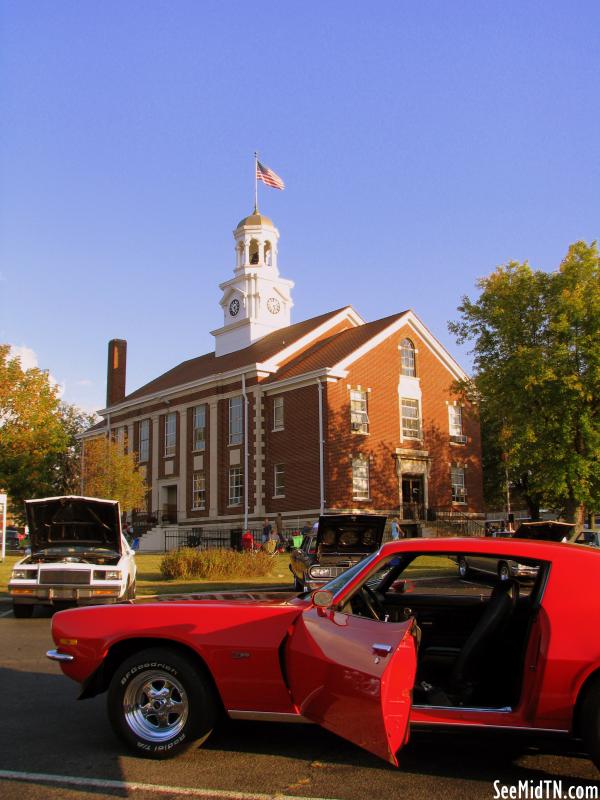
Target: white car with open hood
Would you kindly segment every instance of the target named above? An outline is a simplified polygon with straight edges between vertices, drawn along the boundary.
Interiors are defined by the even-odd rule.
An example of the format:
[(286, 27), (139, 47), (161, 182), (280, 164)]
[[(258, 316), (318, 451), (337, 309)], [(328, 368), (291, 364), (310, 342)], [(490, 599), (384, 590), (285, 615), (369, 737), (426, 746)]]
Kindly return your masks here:
[(123, 602), (134, 598), (136, 573), (135, 554), (122, 534), (118, 501), (75, 496), (64, 496), (26, 501), (25, 505), (31, 544), (31, 552), (14, 566), (8, 588), (13, 600), (14, 616), (20, 618), (31, 617), (35, 605), (65, 606)]

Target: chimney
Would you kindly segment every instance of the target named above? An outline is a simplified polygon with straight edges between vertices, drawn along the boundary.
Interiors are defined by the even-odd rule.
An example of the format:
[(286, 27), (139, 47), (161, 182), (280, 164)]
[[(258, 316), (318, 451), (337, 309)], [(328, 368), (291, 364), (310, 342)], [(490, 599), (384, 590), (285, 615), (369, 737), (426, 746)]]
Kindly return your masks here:
[(108, 347), (107, 386), (106, 406), (110, 407), (120, 402), (124, 399), (126, 391), (126, 365), (127, 341), (120, 339), (109, 340)]

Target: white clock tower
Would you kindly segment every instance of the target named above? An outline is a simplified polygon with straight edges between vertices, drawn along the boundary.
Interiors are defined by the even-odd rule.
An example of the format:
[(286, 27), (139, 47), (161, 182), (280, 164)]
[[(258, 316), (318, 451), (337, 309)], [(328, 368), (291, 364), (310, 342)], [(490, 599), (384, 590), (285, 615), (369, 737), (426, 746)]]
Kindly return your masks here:
[(211, 332), (215, 339), (215, 353), (217, 357), (246, 347), (267, 334), (291, 324), (290, 312), (293, 305), (290, 292), (295, 283), (280, 277), (277, 262), (279, 232), (269, 218), (260, 214), (256, 208), (251, 215), (241, 220), (234, 232), (236, 259), (234, 277), (220, 284), (223, 294), (220, 302), (224, 316), (224, 323), (222, 327)]

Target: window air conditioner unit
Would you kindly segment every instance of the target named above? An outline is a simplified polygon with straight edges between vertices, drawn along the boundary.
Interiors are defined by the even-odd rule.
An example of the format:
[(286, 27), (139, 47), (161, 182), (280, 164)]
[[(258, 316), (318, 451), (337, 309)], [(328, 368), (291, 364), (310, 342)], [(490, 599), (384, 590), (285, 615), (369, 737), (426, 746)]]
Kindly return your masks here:
[(450, 441), (456, 443), (462, 444), (466, 444), (467, 443), (467, 439), (466, 435), (451, 435), (450, 437)]

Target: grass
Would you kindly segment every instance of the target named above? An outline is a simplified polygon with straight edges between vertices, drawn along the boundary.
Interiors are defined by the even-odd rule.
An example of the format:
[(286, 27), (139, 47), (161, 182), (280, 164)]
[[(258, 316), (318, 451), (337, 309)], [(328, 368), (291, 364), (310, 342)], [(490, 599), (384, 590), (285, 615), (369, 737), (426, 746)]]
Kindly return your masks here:
[[(292, 589), (292, 579), (289, 567), (289, 554), (274, 555), (275, 566), (271, 575), (249, 579), (232, 578), (228, 580), (213, 581), (205, 580), (165, 580), (160, 573), (160, 563), (164, 554), (138, 554), (136, 558), (137, 568), (137, 596), (143, 596), (185, 593), (223, 591), (238, 589), (243, 590), (258, 586), (266, 588), (275, 585), (289, 585)], [(456, 564), (448, 558), (442, 572), (440, 558), (420, 556), (418, 566), (407, 568), (405, 575), (415, 577), (425, 577), (424, 572), (429, 572), (433, 575), (456, 575)], [(0, 562), (0, 597), (8, 597), (7, 586), (13, 566), (21, 556), (8, 555), (4, 562)]]
[[(259, 585), (267, 590), (269, 586), (287, 584), (292, 588), (292, 578), (288, 567), (289, 561), (289, 554), (274, 556), (274, 568), (271, 575), (249, 579), (232, 578), (228, 580), (213, 581), (195, 580), (165, 580), (160, 573), (160, 563), (164, 554), (138, 554), (136, 558), (137, 570), (137, 596), (160, 595), (164, 594), (221, 591), (238, 589), (245, 590)], [(21, 556), (8, 555), (4, 562), (0, 562), (0, 597), (8, 597), (7, 586), (13, 566)]]
[(291, 572), (288, 567), (289, 561), (289, 555), (285, 554), (274, 556), (275, 566), (270, 575), (248, 579), (233, 578), (226, 580), (213, 581), (207, 580), (164, 580), (159, 569), (163, 554), (149, 555), (136, 555), (137, 570), (137, 596), (145, 596), (157, 594), (183, 593), (211, 591), (224, 591), (238, 589), (247, 589), (257, 586), (267, 588), (273, 585), (289, 584), (291, 590), (292, 584)]
[(22, 556), (18, 555), (7, 555), (4, 562), (0, 562), (0, 597), (8, 597), (7, 585), (10, 578), (13, 566)]

